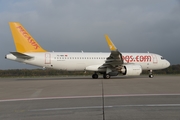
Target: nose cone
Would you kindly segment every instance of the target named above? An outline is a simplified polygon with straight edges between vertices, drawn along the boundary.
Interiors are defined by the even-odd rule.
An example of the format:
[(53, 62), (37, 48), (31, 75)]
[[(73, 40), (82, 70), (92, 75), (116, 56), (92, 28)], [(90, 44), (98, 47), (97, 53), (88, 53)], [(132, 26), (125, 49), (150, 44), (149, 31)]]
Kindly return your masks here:
[(170, 66), (170, 62), (166, 60), (166, 65), (165, 63), (166, 67), (168, 67)]

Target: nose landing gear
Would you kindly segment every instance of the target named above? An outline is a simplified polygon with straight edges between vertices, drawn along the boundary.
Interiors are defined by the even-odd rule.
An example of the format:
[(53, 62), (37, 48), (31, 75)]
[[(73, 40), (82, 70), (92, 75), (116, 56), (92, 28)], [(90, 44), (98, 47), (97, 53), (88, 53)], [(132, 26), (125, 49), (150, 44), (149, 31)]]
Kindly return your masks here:
[(153, 72), (152, 70), (149, 70), (149, 78), (153, 78), (154, 77)]

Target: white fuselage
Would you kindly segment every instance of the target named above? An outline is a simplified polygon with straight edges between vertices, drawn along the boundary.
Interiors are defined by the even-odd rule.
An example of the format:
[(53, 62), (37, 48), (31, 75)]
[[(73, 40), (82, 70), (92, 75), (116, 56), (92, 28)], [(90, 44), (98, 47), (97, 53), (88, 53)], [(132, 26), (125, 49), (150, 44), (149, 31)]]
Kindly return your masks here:
[[(94, 65), (103, 65), (105, 62), (107, 57), (109, 57), (110, 53), (101, 53), (81, 52), (46, 52), (40, 53), (23, 53), (25, 54), (34, 57), (30, 59), (24, 59), (16, 58), (14, 55), (10, 54), (6, 55), (6, 58), (12, 60), (29, 64), (46, 68), (51, 68), (60, 70), (75, 71), (85, 71), (86, 69), (86, 67)], [(122, 53), (124, 64), (137, 64), (141, 66), (142, 68), (142, 70), (155, 70), (167, 68), (170, 64), (167, 60), (163, 59), (160, 55), (152, 53)]]

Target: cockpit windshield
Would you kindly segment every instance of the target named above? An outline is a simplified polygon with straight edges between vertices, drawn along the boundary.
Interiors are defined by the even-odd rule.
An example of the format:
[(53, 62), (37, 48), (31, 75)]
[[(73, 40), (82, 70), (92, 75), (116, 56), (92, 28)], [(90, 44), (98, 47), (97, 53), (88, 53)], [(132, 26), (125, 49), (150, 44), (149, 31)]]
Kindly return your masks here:
[(166, 58), (161, 57), (161, 60), (164, 60)]

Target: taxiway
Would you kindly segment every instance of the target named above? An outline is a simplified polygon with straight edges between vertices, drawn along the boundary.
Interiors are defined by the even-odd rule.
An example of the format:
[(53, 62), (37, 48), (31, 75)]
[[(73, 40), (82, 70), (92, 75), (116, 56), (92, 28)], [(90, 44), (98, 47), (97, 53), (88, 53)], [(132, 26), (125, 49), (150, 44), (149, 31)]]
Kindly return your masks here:
[(142, 120), (146, 119), (155, 120), (180, 120), (180, 76), (169, 76), (156, 76), (151, 79), (146, 76), (132, 77), (115, 77), (111, 79), (91, 79), (90, 76), (86, 77), (52, 77), (30, 78), (0, 78), (0, 120), (17, 120), (21, 119), (32, 120), (47, 120), (51, 119), (76, 120), (74, 119), (83, 120), (102, 120), (102, 108), (103, 103), (102, 94), (102, 86), (103, 84), (104, 100), (104, 111), (106, 120), (121, 120), (119, 119), (128, 120)]

